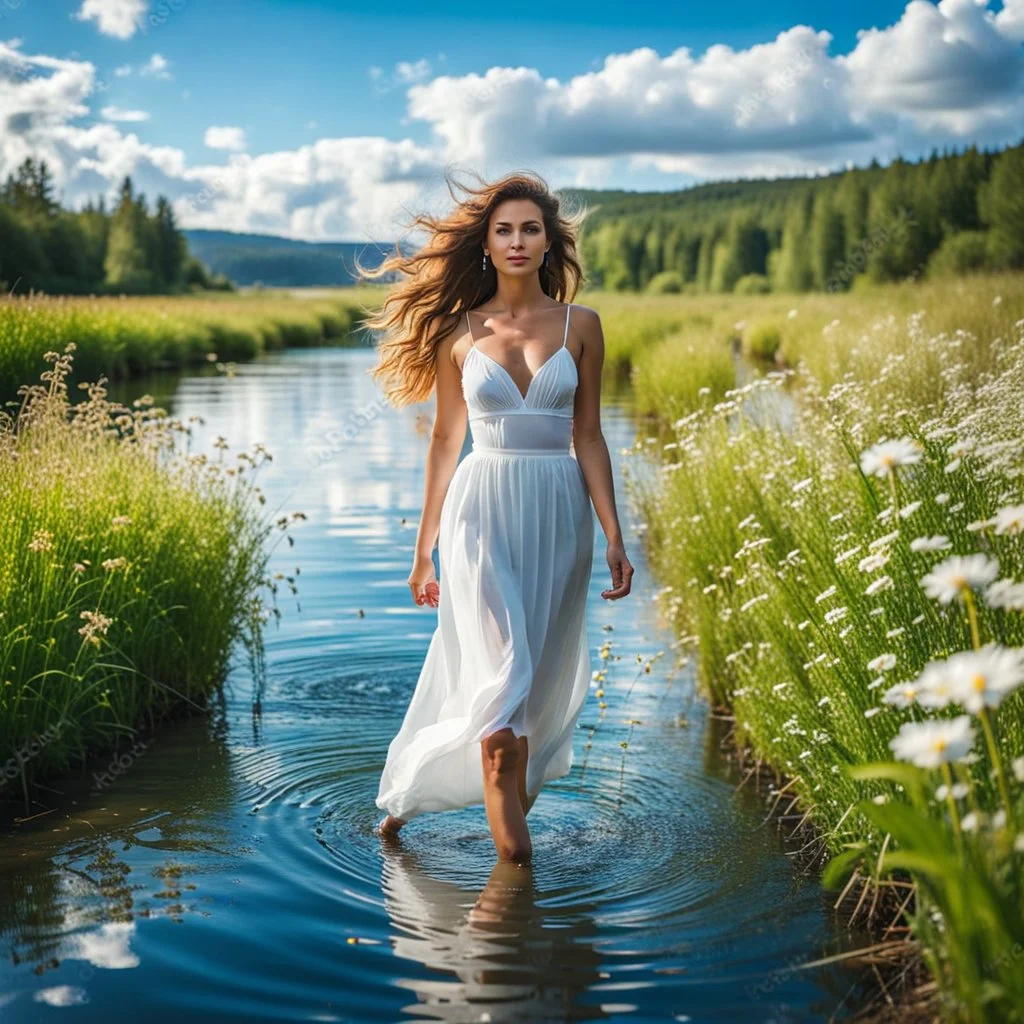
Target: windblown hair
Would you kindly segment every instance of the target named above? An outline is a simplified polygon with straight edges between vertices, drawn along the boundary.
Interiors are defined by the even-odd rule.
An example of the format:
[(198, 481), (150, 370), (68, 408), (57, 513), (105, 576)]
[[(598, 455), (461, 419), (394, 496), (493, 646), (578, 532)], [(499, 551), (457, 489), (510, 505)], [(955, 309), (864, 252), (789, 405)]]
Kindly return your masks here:
[[(405, 256), (400, 247), (375, 270), (356, 265), (360, 278), (373, 280), (395, 270), (409, 277), (390, 292), (379, 311), (361, 321), (364, 327), (385, 332), (378, 346), (379, 362), (368, 372), (376, 379), (381, 379), (384, 392), (391, 405), (400, 406), (428, 400), (436, 382), (436, 352), (441, 340), (457, 322), (457, 317), (490, 299), (497, 290), (497, 275), (492, 262), (482, 271), (482, 258), (491, 214), (502, 201), (529, 198), (539, 206), (550, 245), (546, 261), (539, 271), (540, 288), (548, 295), (560, 301), (571, 301), (585, 278), (577, 254), (576, 234), (587, 213), (585, 207), (570, 216), (561, 213), (561, 202), (537, 173), (516, 171), (488, 184), (478, 174), (479, 188), (460, 183), (447, 171), (444, 179), (456, 208), (445, 217), (418, 214), (409, 225), (430, 231), (429, 240), (414, 254)], [(468, 194), (460, 203), (453, 186)]]

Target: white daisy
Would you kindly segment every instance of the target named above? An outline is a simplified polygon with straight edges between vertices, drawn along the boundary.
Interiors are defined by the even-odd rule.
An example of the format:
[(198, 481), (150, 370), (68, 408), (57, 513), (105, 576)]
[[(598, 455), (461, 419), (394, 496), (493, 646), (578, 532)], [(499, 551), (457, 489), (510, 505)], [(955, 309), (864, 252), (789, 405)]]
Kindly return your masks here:
[(976, 714), (984, 707), (998, 707), (1002, 700), (1024, 683), (1024, 651), (1020, 648), (1008, 648), (996, 643), (988, 643), (979, 650), (958, 652), (946, 661), (954, 700), (970, 712)]
[(898, 759), (909, 761), (921, 768), (932, 769), (956, 760), (969, 752), (974, 745), (975, 735), (970, 716), (962, 715), (954, 719), (904, 723), (889, 745)]
[(968, 589), (977, 590), (985, 587), (997, 578), (999, 571), (998, 563), (984, 554), (975, 554), (966, 556), (952, 555), (936, 566), (920, 580), (928, 596), (946, 605), (957, 599), (963, 600), (963, 592)]
[(898, 439), (881, 441), (862, 452), (860, 459), (860, 467), (865, 474), (885, 478), (896, 468), (920, 462), (922, 455), (922, 450), (919, 443), (908, 437)]
[(1024, 531), (1024, 504), (1014, 506), (1008, 506), (998, 510), (993, 519), (996, 534), (1007, 534), (1016, 535)]
[(954, 694), (947, 662), (940, 660), (930, 661), (924, 668), (916, 681), (918, 692), (918, 703), (927, 708), (938, 710), (946, 707), (954, 698)]
[(901, 708), (909, 707), (916, 701), (918, 694), (918, 688), (916, 684), (911, 682), (901, 682), (889, 688), (882, 698), (883, 702)]
[(883, 672), (888, 671), (895, 667), (897, 661), (895, 654), (889, 653), (884, 653), (867, 662), (867, 668), (874, 672)]
[(951, 547), (951, 543), (947, 536), (941, 535), (925, 536), (916, 538), (910, 542), (910, 550), (916, 552), (927, 552), (944, 550)]
[(999, 579), (990, 584), (985, 591), (985, 598), (990, 607), (1000, 608), (1010, 611), (1024, 611), (1024, 583), (1020, 583), (1007, 579)]

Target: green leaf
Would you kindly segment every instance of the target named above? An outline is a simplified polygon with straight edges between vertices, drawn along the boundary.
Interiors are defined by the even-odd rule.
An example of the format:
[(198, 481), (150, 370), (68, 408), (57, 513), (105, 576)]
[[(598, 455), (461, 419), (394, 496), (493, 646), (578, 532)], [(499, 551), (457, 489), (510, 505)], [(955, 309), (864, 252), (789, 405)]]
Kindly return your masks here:
[(833, 857), (825, 867), (821, 876), (821, 883), (825, 889), (836, 889), (846, 882), (856, 864), (863, 858), (866, 848), (866, 844), (860, 844)]

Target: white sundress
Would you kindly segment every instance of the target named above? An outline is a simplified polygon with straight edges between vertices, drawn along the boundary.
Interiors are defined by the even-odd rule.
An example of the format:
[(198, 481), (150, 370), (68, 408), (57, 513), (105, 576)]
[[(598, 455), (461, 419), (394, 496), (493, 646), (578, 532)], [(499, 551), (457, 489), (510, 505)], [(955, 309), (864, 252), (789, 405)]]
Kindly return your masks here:
[(567, 305), (563, 342), (534, 375), (524, 397), (506, 369), (476, 346), (467, 312), (471, 346), (462, 366), (462, 381), (473, 445), (452, 476), (441, 510), (438, 540), (439, 572), (438, 621), (401, 727), (389, 746), (375, 806), (406, 822), (425, 812), (455, 809), (484, 803), (481, 740), (508, 726), (516, 736), (528, 736), (527, 792), (534, 796), (546, 781), (567, 775), (573, 763), (574, 731), (590, 685), (592, 671), (585, 610), (594, 546), (593, 511), (581, 468), (571, 450), (574, 401), (579, 378), (575, 360), (566, 345), (571, 305)]

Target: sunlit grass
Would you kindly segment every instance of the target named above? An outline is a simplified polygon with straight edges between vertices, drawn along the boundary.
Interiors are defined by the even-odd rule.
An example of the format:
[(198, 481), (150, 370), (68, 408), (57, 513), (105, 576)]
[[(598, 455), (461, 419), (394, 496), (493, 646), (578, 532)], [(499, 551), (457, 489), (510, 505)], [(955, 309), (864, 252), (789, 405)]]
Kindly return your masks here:
[[(699, 678), (705, 692), (734, 716), (736, 740), (785, 777), (836, 859), (827, 880), (839, 884), (855, 869), (878, 882), (890, 870), (908, 871), (918, 884), (912, 924), (942, 994), (942, 1011), (951, 1020), (1024, 1020), (1024, 977), (1016, 951), (1024, 946), (1024, 563), (1024, 280), (1002, 276), (841, 297), (790, 297), (794, 314), (781, 319), (782, 352), (797, 363), (797, 414), (785, 430), (744, 412), (755, 396), (763, 410), (786, 376), (775, 373), (729, 393), (718, 403), (682, 401), (652, 389), (662, 432), (637, 443), (638, 451), (659, 450), (656, 472), (630, 474), (665, 612), (697, 649)], [(913, 757), (931, 734), (891, 746), (902, 726), (952, 721), (966, 713), (974, 725), (967, 748), (935, 769), (892, 762)], [(995, 651), (1003, 675), (986, 691), (982, 669), (953, 669), (963, 660)], [(934, 686), (947, 671), (961, 680), (944, 703)], [(975, 706), (980, 691), (989, 706)]]
[(173, 710), (202, 706), (223, 681), (234, 646), (240, 640), (257, 668), (261, 659), (262, 625), (275, 608), (263, 603), (278, 587), (266, 574), (269, 534), (286, 529), (291, 517), (267, 518), (262, 508), (265, 500), (253, 477), (270, 455), (262, 448), (231, 454), (227, 441), (217, 439), (217, 457), (184, 453), (176, 441), (192, 429), (140, 397), (130, 408), (109, 402), (101, 379), (75, 404), (65, 390), (73, 345), (63, 355), (49, 352), (43, 383), (24, 389), (18, 417), (0, 416), (0, 733), (6, 765), (0, 784), (6, 796), (21, 794), (28, 781), (66, 770), (89, 753), (109, 750), (131, 734)]
[(101, 374), (114, 381), (160, 368), (183, 367), (210, 360), (241, 361), (284, 347), (336, 344), (349, 337), (368, 307), (380, 301), (380, 290), (365, 288), (315, 292), (309, 299), (289, 290), (185, 297), (6, 297), (0, 300), (0, 395), (10, 401), (19, 385), (37, 375), (44, 353), (73, 342), (76, 346), (73, 380), (96, 380)]

